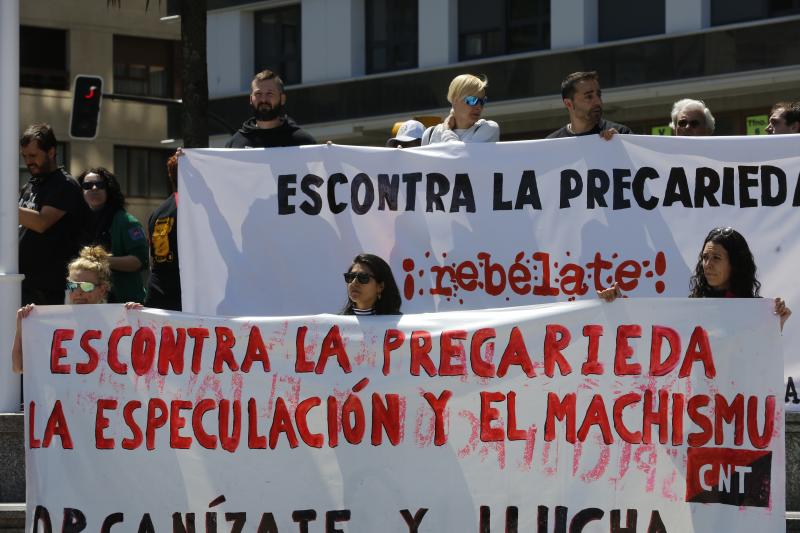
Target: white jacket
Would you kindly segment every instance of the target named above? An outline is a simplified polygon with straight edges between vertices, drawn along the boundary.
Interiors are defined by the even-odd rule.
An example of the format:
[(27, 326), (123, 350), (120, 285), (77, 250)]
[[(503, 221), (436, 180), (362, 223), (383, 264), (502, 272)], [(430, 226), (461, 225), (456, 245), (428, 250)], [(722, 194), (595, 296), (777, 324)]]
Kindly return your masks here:
[(424, 145), (438, 143), (459, 141), (467, 143), (478, 142), (498, 142), (500, 131), (498, 123), (490, 120), (480, 119), (468, 129), (445, 129), (441, 124), (428, 128), (423, 135), (421, 144)]

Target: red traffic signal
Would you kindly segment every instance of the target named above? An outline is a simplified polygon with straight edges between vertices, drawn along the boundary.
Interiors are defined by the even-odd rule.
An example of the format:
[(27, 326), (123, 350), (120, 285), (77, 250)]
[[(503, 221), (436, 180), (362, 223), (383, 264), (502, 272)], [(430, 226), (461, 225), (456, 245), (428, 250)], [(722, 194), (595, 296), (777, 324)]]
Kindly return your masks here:
[(98, 76), (79, 75), (75, 77), (73, 88), (73, 102), (70, 123), (70, 137), (76, 139), (94, 139), (97, 135), (103, 84), (103, 79)]

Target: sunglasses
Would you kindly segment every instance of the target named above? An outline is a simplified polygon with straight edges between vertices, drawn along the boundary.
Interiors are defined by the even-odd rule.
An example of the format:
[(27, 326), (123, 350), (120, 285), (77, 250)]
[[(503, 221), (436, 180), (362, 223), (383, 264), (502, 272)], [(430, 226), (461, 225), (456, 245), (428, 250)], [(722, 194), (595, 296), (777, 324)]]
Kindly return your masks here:
[(483, 107), (488, 103), (488, 97), (467, 96), (462, 99), (467, 105), (473, 107), (479, 104)]
[(99, 190), (106, 189), (106, 181), (94, 181), (90, 182), (85, 180), (81, 185), (83, 190), (89, 191), (96, 187)]
[(355, 280), (357, 280), (359, 284), (366, 284), (370, 282), (370, 279), (374, 279), (374, 275), (364, 272), (348, 272), (343, 274), (345, 282), (349, 285), (351, 283)]
[(730, 236), (734, 234), (735, 230), (731, 227), (717, 227), (719, 228), (715, 228), (710, 232), (713, 233), (723, 236)]
[(94, 283), (88, 282), (76, 282), (71, 280), (67, 280), (66, 288), (69, 292), (73, 292), (80, 288), (84, 292), (88, 293), (93, 291), (97, 287)]
[(677, 122), (678, 127), (685, 128), (689, 126), (694, 129), (700, 127), (702, 124), (700, 120), (694, 119), (690, 121), (685, 119), (682, 119)]

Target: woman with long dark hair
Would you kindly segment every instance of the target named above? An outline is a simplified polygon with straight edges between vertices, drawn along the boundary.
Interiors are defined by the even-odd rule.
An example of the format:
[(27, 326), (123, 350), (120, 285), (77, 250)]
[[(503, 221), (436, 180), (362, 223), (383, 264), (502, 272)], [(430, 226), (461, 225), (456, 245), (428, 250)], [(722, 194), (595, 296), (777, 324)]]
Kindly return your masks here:
[(84, 198), (92, 213), (90, 232), (91, 242), (105, 247), (111, 254), (109, 262), (112, 273), (112, 289), (109, 295), (109, 303), (119, 303), (132, 301), (142, 303), (145, 297), (144, 283), (141, 273), (148, 268), (148, 245), (145, 233), (139, 221), (125, 210), (125, 199), (116, 177), (109, 171), (101, 166), (84, 171), (77, 179), (84, 192)]
[(756, 278), (756, 265), (751, 251), (744, 237), (733, 228), (713, 228), (706, 236), (690, 281), (690, 290), (689, 297), (699, 298), (706, 297), (729, 297), (748, 298), (759, 297), (761, 284)]
[[(716, 298), (720, 297), (739, 298), (759, 298), (761, 284), (756, 277), (756, 265), (751, 251), (744, 237), (731, 227), (718, 227), (711, 230), (705, 238), (693, 274), (690, 279), (690, 298)], [(775, 298), (775, 314), (779, 316), (781, 329), (792, 312), (781, 298)], [(622, 294), (615, 282), (611, 287), (597, 292), (598, 296), (607, 301), (612, 301)]]
[(340, 313), (344, 315), (395, 315), (400, 314), (401, 299), (400, 294), (390, 267), (382, 258), (372, 254), (362, 253), (355, 257), (348, 271), (344, 273), (344, 278), (347, 285), (347, 301)]

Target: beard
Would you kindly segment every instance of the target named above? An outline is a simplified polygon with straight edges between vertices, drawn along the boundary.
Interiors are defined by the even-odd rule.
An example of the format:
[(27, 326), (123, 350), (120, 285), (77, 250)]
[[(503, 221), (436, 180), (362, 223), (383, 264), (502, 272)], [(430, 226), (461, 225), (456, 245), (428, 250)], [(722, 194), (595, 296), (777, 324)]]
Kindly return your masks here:
[(263, 104), (259, 106), (252, 106), (253, 108), (254, 116), (257, 121), (272, 121), (284, 115), (284, 106), (280, 103), (273, 107), (268, 104)]

